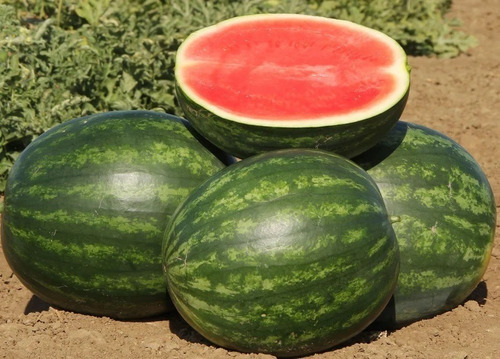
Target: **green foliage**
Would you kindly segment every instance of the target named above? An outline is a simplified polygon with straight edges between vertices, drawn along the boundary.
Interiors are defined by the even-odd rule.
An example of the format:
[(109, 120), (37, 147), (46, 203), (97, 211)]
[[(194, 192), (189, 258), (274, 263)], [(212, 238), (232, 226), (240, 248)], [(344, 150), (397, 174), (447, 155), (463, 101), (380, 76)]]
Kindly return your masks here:
[(450, 0), (423, 1), (347, 0), (245, 0), (236, 2), (228, 0), (21, 0), (0, 0), (0, 192), (4, 190), (5, 180), (15, 158), (35, 137), (56, 124), (72, 118), (96, 112), (125, 109), (155, 109), (180, 115), (174, 96), (173, 78), (174, 54), (181, 41), (190, 33), (200, 28), (234, 16), (254, 13), (271, 12), (304, 13), (348, 19), (381, 30), (399, 41), (410, 54), (423, 55), (454, 56), (474, 45), (474, 39), (456, 30), (456, 20), (447, 20), (444, 16), (450, 5)]

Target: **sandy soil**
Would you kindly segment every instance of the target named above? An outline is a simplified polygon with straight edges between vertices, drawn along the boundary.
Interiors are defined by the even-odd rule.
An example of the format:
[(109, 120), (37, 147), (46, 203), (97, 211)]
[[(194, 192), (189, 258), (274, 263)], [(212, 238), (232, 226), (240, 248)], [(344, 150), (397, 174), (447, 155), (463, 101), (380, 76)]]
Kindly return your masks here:
[[(127, 322), (82, 315), (54, 309), (31, 294), (14, 276), (0, 253), (0, 357), (12, 359), (21, 358), (121, 358), (125, 359), (146, 358), (272, 358), (266, 355), (243, 354), (218, 348), (205, 341), (184, 323), (176, 313), (155, 320)], [(448, 135), (464, 146), (480, 164), (488, 177), (496, 195), (496, 202), (500, 205), (500, 123), (497, 118), (500, 95), (500, 43), (497, 35), (500, 31), (500, 0), (455, 0), (451, 15), (459, 18), (464, 22), (463, 29), (478, 38), (480, 45), (465, 55), (449, 60), (430, 58), (410, 58), (412, 73), (412, 91), (403, 119), (431, 127)], [(500, 231), (498, 227), (491, 262), (483, 280), (468, 300), (452, 311), (390, 332), (366, 331), (342, 346), (311, 357), (318, 358), (446, 358), (451, 359), (500, 358)]]

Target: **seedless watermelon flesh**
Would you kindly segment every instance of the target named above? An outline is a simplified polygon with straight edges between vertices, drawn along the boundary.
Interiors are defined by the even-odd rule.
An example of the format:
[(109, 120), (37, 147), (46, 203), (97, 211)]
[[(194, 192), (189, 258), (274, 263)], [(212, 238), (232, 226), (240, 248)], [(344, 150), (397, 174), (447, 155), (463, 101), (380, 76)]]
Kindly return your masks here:
[(193, 126), (210, 140), (230, 153), (244, 157), (252, 154), (285, 147), (308, 147), (330, 149), (350, 157), (372, 146), (397, 122), (405, 105), (409, 87), (409, 75), (405, 52), (393, 39), (377, 31), (350, 22), (311, 16), (278, 14), (244, 16), (231, 19), (193, 33), (179, 48), (176, 59), (176, 77), (180, 103)]

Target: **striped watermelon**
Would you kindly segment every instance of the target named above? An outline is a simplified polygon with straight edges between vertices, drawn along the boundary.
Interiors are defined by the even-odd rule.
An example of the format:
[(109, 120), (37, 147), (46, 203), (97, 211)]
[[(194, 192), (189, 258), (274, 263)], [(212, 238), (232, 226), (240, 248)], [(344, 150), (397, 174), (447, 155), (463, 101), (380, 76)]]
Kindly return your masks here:
[(5, 193), (5, 206), (2, 218), (2, 247), (8, 262), (19, 279), (35, 294), (50, 304), (73, 311), (120, 318), (144, 317), (165, 312), (173, 307), (168, 300), (160, 259), (162, 235), (168, 219), (178, 205), (194, 187), (225, 166), (193, 136), (183, 120), (174, 116), (148, 111), (117, 111), (75, 119), (52, 128), (30, 144), (17, 160), (9, 176)]
[(345, 158), (318, 150), (291, 149), (270, 152), (245, 159), (217, 173), (195, 190), (177, 210), (166, 232), (163, 251), (164, 269), (171, 298), (184, 319), (204, 336), (218, 345), (246, 352), (260, 352), (283, 356), (305, 355), (331, 347), (353, 336), (367, 326), (383, 309), (392, 295), (397, 278), (398, 264), (398, 246), (382, 200), (375, 184), (363, 170)]
[(405, 52), (396, 41), (377, 31), (351, 22), (314, 16), (291, 14), (261, 14), (233, 18), (195, 32), (182, 43), (177, 52), (175, 75), (178, 99), (188, 120), (203, 136), (227, 152), (242, 158), (258, 153), (284, 148), (315, 148), (329, 150), (350, 157), (357, 155), (377, 143), (397, 122), (406, 104), (410, 83), (409, 69)]
[(468, 297), (480, 281), (487, 267), (492, 250), (496, 219), (495, 203), (491, 188), (485, 175), (475, 160), (456, 142), (440, 133), (424, 126), (401, 121), (380, 144), (355, 159), (376, 181), (381, 191), (389, 213), (394, 219), (393, 226), (400, 246), (401, 270), (394, 298), (394, 305), (388, 307), (379, 321), (389, 325), (401, 325), (446, 311), (458, 305)]

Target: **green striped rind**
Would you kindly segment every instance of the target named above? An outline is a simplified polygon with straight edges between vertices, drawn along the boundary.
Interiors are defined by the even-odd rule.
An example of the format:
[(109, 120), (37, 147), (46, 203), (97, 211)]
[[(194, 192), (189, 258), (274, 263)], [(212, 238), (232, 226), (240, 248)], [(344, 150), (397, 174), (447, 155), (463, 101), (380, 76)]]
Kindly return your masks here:
[(246, 159), (219, 172), (191, 193), (176, 212), (166, 232), (163, 249), (164, 269), (171, 298), (181, 314), (197, 331), (216, 344), (246, 352), (260, 352), (283, 356), (305, 355), (334, 346), (361, 331), (379, 314), (393, 293), (398, 269), (398, 247), (380, 193), (365, 171), (344, 158), (324, 151), (291, 149), (266, 153)]
[(240, 158), (245, 158), (255, 154), (263, 153), (274, 150), (292, 148), (307, 148), (327, 150), (350, 158), (355, 156), (375, 145), (398, 121), (405, 107), (409, 92), (409, 88), (396, 104), (381, 113), (360, 121), (344, 124), (316, 127), (302, 127), (298, 128), (280, 127), (278, 122), (276, 127), (245, 124), (220, 117), (201, 106), (187, 96), (182, 89), (182, 84), (177, 83), (176, 90), (177, 97), (186, 117), (196, 130), (215, 145), (228, 153)]
[(14, 165), (7, 183), (2, 221), (2, 246), (8, 262), (21, 281), (38, 296), (49, 303), (69, 310), (121, 318), (145, 317), (162, 313), (173, 307), (168, 299), (161, 263), (161, 243), (167, 222), (174, 210), (193, 188), (225, 166), (193, 136), (185, 121), (177, 117), (149, 111), (122, 111), (101, 114), (75, 119), (54, 127), (38, 138), (23, 152)]
[(402, 324), (437, 314), (450, 309), (461, 303), (475, 288), (485, 272), (492, 250), (496, 218), (496, 211), (493, 193), (486, 177), (476, 161), (455, 141), (427, 127), (401, 121), (380, 144), (354, 160), (372, 176), (379, 186), (390, 215), (395, 217), (394, 229), (399, 243), (401, 255), (401, 270), (395, 296), (395, 308), (388, 308), (383, 320), (390, 324)]

